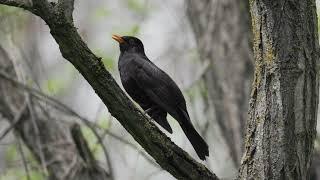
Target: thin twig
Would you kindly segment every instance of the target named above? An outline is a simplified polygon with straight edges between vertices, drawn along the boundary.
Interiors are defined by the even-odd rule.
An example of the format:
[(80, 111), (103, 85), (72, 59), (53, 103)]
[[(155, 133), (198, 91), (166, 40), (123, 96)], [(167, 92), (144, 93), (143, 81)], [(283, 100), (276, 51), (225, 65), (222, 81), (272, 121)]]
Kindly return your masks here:
[(30, 174), (27, 161), (23, 150), (22, 143), (20, 138), (17, 138), (17, 141), (18, 149), (20, 153), (24, 167), (26, 174), (27, 180), (31, 180)]
[(67, 179), (67, 177), (73, 177), (73, 175), (69, 172), (73, 172), (72, 171), (77, 164), (78, 160), (77, 162), (77, 156), (73, 156), (72, 161), (65, 171), (64, 176), (63, 174), (62, 179)]
[(48, 171), (47, 168), (43, 151), (41, 139), (40, 135), (40, 131), (38, 125), (36, 121), (37, 121), (35, 116), (36, 116), (33, 105), (32, 101), (32, 97), (31, 99), (30, 94), (26, 94), (27, 101), (30, 114), (31, 120), (33, 127), (34, 130), (36, 135), (36, 142), (39, 150), (39, 154), (41, 165), (42, 168), (45, 174), (48, 175)]
[(20, 122), (21, 119), (22, 121), (22, 116), (24, 112), (25, 112), (27, 107), (27, 103), (25, 102), (23, 106), (21, 108), (16, 116), (15, 116), (13, 121), (10, 126), (6, 129), (4, 131), (0, 137), (0, 142), (16, 125), (16, 124)]
[(109, 154), (105, 146), (101, 137), (94, 127), (91, 123), (88, 123), (91, 121), (84, 121), (84, 122), (90, 129), (95, 135), (102, 148), (103, 149), (107, 164), (108, 164), (109, 170), (109, 174), (111, 178), (111, 179), (115, 179), (114, 178), (111, 162), (110, 159)]
[[(32, 102), (32, 99), (29, 92), (25, 90), (24, 94), (27, 105), (28, 111), (29, 109), (31, 123), (33, 127), (34, 132), (36, 137), (35, 138), (37, 146), (38, 146), (40, 161), (41, 166), (45, 174), (48, 174), (48, 171), (45, 165), (45, 159), (41, 144), (41, 142), (40, 131), (37, 123), (37, 119)], [(26, 82), (26, 78), (27, 79), (23, 68), (21, 62), (18, 61), (17, 58), (12, 58), (11, 61), (13, 65), (14, 70), (16, 74), (17, 80), (21, 82)], [(21, 52), (16, 54), (18, 55), (16, 56), (21, 57)], [(13, 43), (13, 39), (10, 44), (14, 47)], [(43, 0), (38, 0), (41, 1)]]

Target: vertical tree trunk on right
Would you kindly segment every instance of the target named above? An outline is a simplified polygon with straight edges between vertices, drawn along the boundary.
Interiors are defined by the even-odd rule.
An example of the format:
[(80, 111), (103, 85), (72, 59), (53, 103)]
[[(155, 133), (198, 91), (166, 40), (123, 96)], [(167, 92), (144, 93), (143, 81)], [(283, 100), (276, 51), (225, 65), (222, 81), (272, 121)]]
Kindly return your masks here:
[(251, 96), (245, 144), (245, 153), (242, 160), (238, 179), (309, 179), (309, 168), (311, 163), (314, 141), (316, 134), (316, 122), (319, 90), (318, 83), (317, 65), (319, 61), (318, 56), (319, 51), (316, 8), (315, 0), (281, 0), (277, 1), (271, 0), (251, 0), (250, 4), (254, 41), (255, 76)]

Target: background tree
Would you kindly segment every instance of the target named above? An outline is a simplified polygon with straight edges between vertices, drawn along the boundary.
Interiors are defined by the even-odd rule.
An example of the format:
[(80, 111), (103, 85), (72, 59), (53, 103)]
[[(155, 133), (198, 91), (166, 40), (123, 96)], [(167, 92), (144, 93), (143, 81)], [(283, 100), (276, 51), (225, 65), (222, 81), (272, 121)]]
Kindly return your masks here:
[(214, 119), (219, 127), (230, 153), (229, 153), (236, 168), (239, 166), (241, 157), (243, 152), (243, 145), (242, 145), (245, 127), (245, 122), (247, 118), (247, 111), (251, 79), (253, 73), (252, 52), (250, 43), (249, 8), (249, 1), (236, 1), (232, 0), (216, 1), (199, 1), (187, 0), (187, 9), (188, 17), (191, 23), (195, 36), (201, 60), (210, 64), (203, 75), (203, 79), (208, 92), (208, 97), (205, 98), (210, 109), (214, 109)]
[[(15, 61), (11, 60), (8, 53), (0, 46), (0, 93), (1, 97), (0, 104), (0, 112), (6, 120), (11, 124), (1, 135), (1, 139), (12, 129), (14, 129), (16, 136), (24, 142), (40, 165), (40, 167), (44, 173), (37, 176), (34, 175), (34, 171), (29, 170), (28, 160), (22, 147), (21, 142), (18, 143), (20, 151), (27, 174), (27, 179), (34, 177), (38, 177), (42, 179), (47, 176), (51, 179), (72, 179), (76, 180), (87, 179), (113, 179), (112, 169), (108, 173), (101, 167), (97, 163), (90, 150), (85, 139), (82, 135), (79, 126), (74, 126), (71, 133), (68, 129), (71, 125), (61, 123), (71, 117), (60, 117), (60, 120), (55, 116), (56, 110), (44, 106), (34, 92), (32, 93), (30, 89), (24, 89), (20, 86), (27, 87), (19, 83), (18, 79), (21, 79), (24, 74), (23, 70), (13, 65)], [(20, 74), (20, 78), (16, 77)], [(105, 155), (108, 159), (108, 154)], [(109, 168), (111, 169), (110, 163)]]

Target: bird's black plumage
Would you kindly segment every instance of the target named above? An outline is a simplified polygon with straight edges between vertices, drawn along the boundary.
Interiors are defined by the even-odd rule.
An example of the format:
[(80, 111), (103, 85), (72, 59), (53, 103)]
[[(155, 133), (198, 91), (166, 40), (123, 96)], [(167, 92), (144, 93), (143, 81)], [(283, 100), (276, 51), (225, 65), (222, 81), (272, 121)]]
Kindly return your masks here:
[(145, 54), (143, 44), (138, 38), (127, 36), (120, 37), (114, 34), (113, 38), (119, 42), (121, 52), (118, 63), (119, 70), (122, 84), (126, 91), (132, 98), (135, 101), (145, 110), (147, 110), (147, 114), (155, 120), (160, 125), (169, 132), (172, 133), (172, 130), (166, 118), (167, 114), (168, 113), (178, 121), (184, 132), (194, 148), (200, 159), (204, 160), (206, 156), (209, 156), (208, 146), (206, 143), (193, 127), (188, 114), (185, 100), (182, 93), (176, 84), (168, 75), (149, 60)]

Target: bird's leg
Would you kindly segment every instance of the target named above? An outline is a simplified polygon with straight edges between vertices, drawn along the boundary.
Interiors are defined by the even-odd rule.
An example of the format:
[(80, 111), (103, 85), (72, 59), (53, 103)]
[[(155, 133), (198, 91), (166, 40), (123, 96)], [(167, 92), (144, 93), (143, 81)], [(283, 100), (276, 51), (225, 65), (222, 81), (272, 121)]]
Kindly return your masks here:
[(154, 109), (154, 107), (151, 107), (149, 108), (144, 111), (144, 115), (145, 115)]

